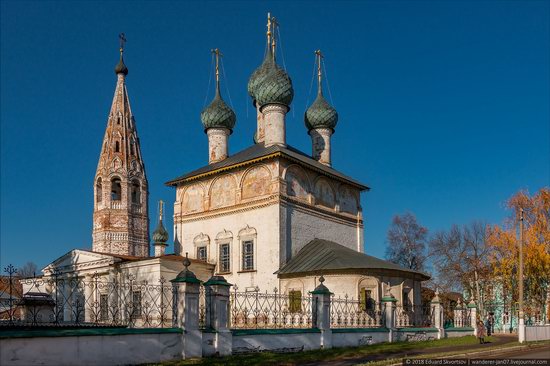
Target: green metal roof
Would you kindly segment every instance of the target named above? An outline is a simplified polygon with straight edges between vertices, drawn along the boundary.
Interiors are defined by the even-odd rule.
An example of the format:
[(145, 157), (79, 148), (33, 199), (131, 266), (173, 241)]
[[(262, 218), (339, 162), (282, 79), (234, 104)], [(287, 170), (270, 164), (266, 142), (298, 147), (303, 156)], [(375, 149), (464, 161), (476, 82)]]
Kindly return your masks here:
[(244, 164), (249, 161), (252, 162), (256, 159), (279, 152), (296, 162), (300, 163), (329, 176), (337, 178), (355, 186), (362, 190), (367, 190), (371, 188), (343, 174), (338, 171), (315, 160), (306, 154), (290, 146), (283, 147), (278, 145), (274, 145), (267, 147), (262, 143), (258, 143), (227, 158), (218, 162), (204, 166), (167, 182), (165, 184), (169, 186), (175, 186), (180, 183), (190, 180), (197, 176), (217, 171), (220, 169), (229, 170), (233, 166)]
[(344, 270), (357, 270), (359, 273), (368, 270), (396, 271), (400, 274), (408, 274), (411, 276), (418, 276), (422, 280), (427, 280), (431, 277), (423, 273), (407, 269), (398, 265), (354, 250), (331, 241), (316, 238), (307, 244), (278, 271), (276, 273), (281, 276), (296, 274), (327, 274)]

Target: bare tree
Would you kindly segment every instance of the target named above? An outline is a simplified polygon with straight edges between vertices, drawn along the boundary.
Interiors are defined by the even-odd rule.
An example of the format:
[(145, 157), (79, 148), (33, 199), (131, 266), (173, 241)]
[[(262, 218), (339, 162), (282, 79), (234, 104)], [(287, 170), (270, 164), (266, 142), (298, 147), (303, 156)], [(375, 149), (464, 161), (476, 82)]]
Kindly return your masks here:
[(29, 261), (21, 267), (17, 269), (17, 274), (21, 277), (26, 278), (30, 277), (34, 277), (38, 271), (38, 266), (33, 262)]
[(481, 304), (481, 289), (489, 273), (489, 248), (486, 242), (486, 226), (483, 222), (476, 221), (469, 225), (460, 227), (455, 225), (447, 232), (443, 231), (436, 232), (431, 238), (429, 244), (429, 255), (432, 262), (437, 273), (438, 281), (446, 290), (465, 290)]
[(428, 229), (420, 225), (413, 214), (409, 213), (394, 216), (390, 227), (387, 234), (387, 239), (388, 245), (386, 249), (386, 258), (390, 261), (412, 270), (421, 271), (425, 271), (426, 251), (426, 242), (428, 233)]

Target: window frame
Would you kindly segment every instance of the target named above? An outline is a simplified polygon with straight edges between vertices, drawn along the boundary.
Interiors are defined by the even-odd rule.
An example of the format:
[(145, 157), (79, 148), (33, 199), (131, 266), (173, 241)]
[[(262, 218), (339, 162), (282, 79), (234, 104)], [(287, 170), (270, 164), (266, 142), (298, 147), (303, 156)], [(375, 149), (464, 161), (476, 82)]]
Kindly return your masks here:
[[(256, 269), (255, 252), (255, 239), (253, 238), (246, 238), (242, 240), (241, 241), (241, 271), (253, 271)], [(251, 260), (252, 263), (250, 267), (246, 264), (247, 257), (246, 259), (247, 254)], [(251, 252), (245, 251), (245, 246), (247, 245), (250, 244), (252, 248)]]
[[(208, 245), (207, 247), (206, 243), (200, 243), (204, 245), (201, 245), (197, 246), (196, 249), (196, 258), (199, 260), (207, 262), (208, 260)], [(203, 251), (204, 249), (204, 258), (202, 258), (200, 254), (202, 249)]]
[[(218, 273), (221, 274), (226, 274), (231, 273), (231, 244), (228, 240), (224, 242), (220, 242), (218, 245)], [(227, 267), (227, 271), (222, 268), (223, 259), (222, 261), (222, 248), (224, 247), (227, 246), (227, 260), (228, 264)]]

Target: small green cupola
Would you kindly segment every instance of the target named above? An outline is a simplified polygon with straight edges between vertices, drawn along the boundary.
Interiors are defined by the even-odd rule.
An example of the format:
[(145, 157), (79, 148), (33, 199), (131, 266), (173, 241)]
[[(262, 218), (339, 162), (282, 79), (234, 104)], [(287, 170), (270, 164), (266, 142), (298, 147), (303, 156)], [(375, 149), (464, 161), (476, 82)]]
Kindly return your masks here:
[(232, 132), (236, 122), (236, 116), (234, 112), (225, 102), (221, 97), (219, 77), (219, 57), (221, 54), (218, 49), (213, 50), (216, 56), (216, 87), (214, 99), (212, 101), (207, 107), (205, 107), (201, 113), (201, 120), (205, 131), (211, 128), (225, 128)]
[(165, 254), (165, 250), (168, 245), (167, 243), (169, 235), (163, 224), (163, 215), (164, 203), (161, 199), (159, 202), (159, 218), (157, 226), (152, 235), (154, 249), (155, 257), (163, 256)]
[(118, 64), (116, 65), (114, 70), (117, 75), (122, 74), (126, 76), (128, 73), (128, 69), (124, 63), (123, 56), (124, 48), (124, 44), (126, 40), (124, 33), (119, 34), (120, 44), (120, 49), (119, 47), (120, 55), (120, 59)]
[(320, 50), (315, 51), (318, 65), (318, 91), (316, 99), (306, 111), (304, 115), (304, 119), (306, 127), (310, 132), (313, 129), (323, 128), (330, 129), (333, 133), (338, 121), (338, 114), (335, 108), (332, 107), (325, 99), (322, 92), (322, 82), (321, 61), (322, 55)]

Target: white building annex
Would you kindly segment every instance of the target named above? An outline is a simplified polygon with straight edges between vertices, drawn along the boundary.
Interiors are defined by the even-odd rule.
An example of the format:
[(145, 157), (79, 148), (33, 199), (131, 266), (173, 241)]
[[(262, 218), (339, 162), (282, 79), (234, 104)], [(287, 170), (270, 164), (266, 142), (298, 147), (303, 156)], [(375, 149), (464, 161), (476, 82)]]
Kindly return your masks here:
[[(320, 50), (316, 53), (318, 68), (318, 97), (304, 114), (305, 124), (312, 141), (311, 155), (287, 145), (285, 122), (294, 94), (291, 78), (276, 62), (275, 24), (269, 17), (265, 60), (250, 76), (248, 90), (257, 112), (257, 126), (253, 145), (230, 156), (228, 146), (237, 117), (221, 97), (218, 65), (216, 61), (216, 93), (212, 102), (200, 114), (209, 145), (208, 164), (169, 180), (166, 184), (175, 189), (173, 253), (167, 254), (168, 234), (163, 224), (161, 202), (157, 228), (153, 234), (153, 244), (149, 245), (149, 218), (148, 187), (144, 160), (126, 86), (127, 68), (124, 63), (121, 46), (120, 61), (116, 67), (117, 83), (94, 182), (93, 244), (90, 251), (75, 249), (43, 268), (44, 277), (89, 278), (96, 276), (109, 280), (131, 276), (137, 281), (158, 282), (161, 277), (169, 282), (183, 269), (183, 257), (190, 256), (192, 270), (202, 282), (217, 274), (242, 291), (263, 291), (303, 295), (317, 287), (320, 274), (326, 278), (325, 284), (337, 295), (378, 302), (390, 287), (391, 292), (401, 304), (420, 304), (421, 282), (428, 279), (427, 275), (406, 269), (364, 253), (363, 218), (360, 193), (370, 188), (339, 171), (331, 164), (331, 140), (338, 122), (338, 112), (323, 98)], [(107, 295), (97, 301), (110, 301)]]

